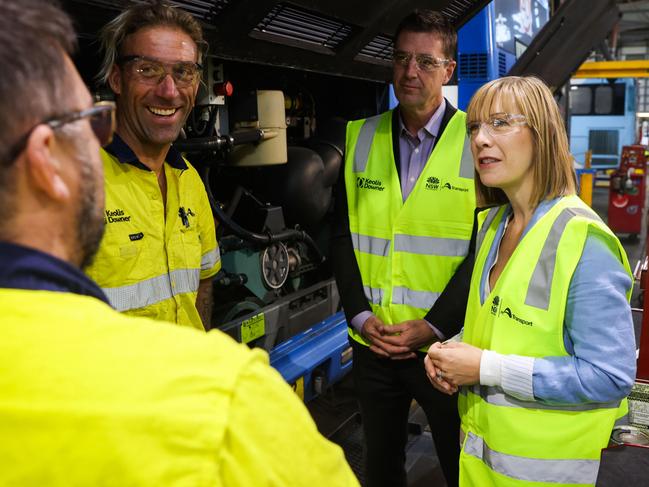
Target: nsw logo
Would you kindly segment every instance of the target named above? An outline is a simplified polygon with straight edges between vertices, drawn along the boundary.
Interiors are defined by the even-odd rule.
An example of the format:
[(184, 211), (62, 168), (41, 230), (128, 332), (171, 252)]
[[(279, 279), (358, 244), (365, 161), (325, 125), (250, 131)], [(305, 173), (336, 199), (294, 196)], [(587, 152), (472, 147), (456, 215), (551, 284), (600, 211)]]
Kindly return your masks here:
[(495, 296), (492, 301), (491, 310), (491, 314), (497, 317), (499, 309), (500, 305), (500, 300), (499, 296)]
[(426, 180), (425, 188), (428, 190), (437, 191), (437, 190), (444, 191), (446, 190), (460, 192), (468, 192), (470, 189), (458, 186), (457, 186), (448, 181), (443, 181), (438, 178), (434, 176), (429, 176)]
[(426, 179), (426, 189), (431, 190), (438, 190), (440, 185), (440, 181), (437, 177), (431, 176)]

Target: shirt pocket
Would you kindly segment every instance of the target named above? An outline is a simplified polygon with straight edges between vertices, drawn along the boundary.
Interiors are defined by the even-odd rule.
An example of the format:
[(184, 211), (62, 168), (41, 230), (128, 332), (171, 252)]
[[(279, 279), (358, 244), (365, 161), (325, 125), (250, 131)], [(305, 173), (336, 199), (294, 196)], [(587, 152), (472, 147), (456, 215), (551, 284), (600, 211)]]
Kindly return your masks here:
[(181, 252), (184, 262), (184, 267), (191, 269), (200, 269), (201, 267), (202, 247), (200, 235), (195, 225), (193, 225), (187, 228), (185, 227), (181, 228), (180, 236), (180, 240), (182, 248)]
[[(150, 245), (145, 233), (135, 232), (130, 234), (126, 232), (107, 232), (102, 243), (102, 250), (96, 260), (98, 271), (102, 278), (102, 287), (116, 287), (138, 282), (155, 276), (155, 270), (152, 263)], [(135, 235), (136, 240), (132, 240)]]

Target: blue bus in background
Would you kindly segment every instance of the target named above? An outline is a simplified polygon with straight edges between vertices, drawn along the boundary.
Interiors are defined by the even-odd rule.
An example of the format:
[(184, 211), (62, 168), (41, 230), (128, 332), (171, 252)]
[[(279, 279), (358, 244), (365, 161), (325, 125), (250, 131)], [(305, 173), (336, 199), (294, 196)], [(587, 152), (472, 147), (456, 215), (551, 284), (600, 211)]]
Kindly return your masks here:
[(480, 86), (492, 80), (506, 75), (515, 62), (527, 48), (533, 39), (550, 18), (548, 0), (493, 0), (458, 31), (457, 79), (458, 83), (458, 108), (465, 111), (471, 98)]
[(636, 96), (634, 79), (618, 79), (612, 82), (604, 79), (572, 79), (570, 89), (570, 149), (579, 166), (584, 165), (587, 149), (592, 151), (592, 167), (598, 169), (618, 168), (622, 146), (634, 144), (636, 140)]
[[(506, 75), (509, 70), (540, 30), (549, 20), (549, 0), (493, 0), (458, 30), (457, 66), (456, 71), (457, 85), (444, 86), (444, 96), (460, 109), (465, 111), (471, 98), (480, 86), (492, 80)], [(389, 107), (394, 108), (398, 103), (391, 86), (390, 93)]]

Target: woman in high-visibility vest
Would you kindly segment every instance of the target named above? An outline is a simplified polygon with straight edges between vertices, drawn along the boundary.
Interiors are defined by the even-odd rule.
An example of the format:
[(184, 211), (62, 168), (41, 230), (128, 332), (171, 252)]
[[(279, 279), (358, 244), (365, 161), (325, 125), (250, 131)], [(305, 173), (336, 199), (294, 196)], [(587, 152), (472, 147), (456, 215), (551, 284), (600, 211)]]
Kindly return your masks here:
[(629, 301), (633, 282), (627, 259), (620, 242), (596, 214), (575, 195), (575, 176), (563, 122), (550, 90), (539, 79), (531, 77), (508, 77), (489, 82), (476, 93), (468, 108), (467, 125), (476, 173), (478, 206), (492, 206), (478, 215), (476, 256), (463, 332), (453, 341), (431, 346), (425, 363), (428, 375), (435, 388), (451, 393), (460, 388), (458, 403), (462, 423), (460, 484), (464, 486), (488, 486), (595, 485), (601, 450), (606, 447), (613, 427), (626, 413), (626, 399), (635, 379), (635, 341)]

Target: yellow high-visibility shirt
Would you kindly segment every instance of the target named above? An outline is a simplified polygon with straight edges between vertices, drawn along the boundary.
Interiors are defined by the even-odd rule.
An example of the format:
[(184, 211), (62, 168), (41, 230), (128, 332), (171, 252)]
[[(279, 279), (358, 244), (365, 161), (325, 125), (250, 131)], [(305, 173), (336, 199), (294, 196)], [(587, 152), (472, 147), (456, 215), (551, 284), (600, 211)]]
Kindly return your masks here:
[(268, 362), (266, 352), (249, 349), (216, 330), (206, 334), (199, 331), (121, 314), (95, 298), (60, 292), (0, 289), (1, 328), (0, 353), (0, 485), (23, 486), (238, 486), (358, 486), (340, 448), (321, 436), (303, 404)]
[(196, 299), (199, 282), (216, 274), (221, 266), (219, 250), (216, 242), (214, 221), (203, 183), (195, 169), (172, 148), (164, 165), (167, 184), (166, 210), (155, 173), (142, 164), (124, 142), (117, 137), (108, 149), (116, 155), (102, 151), (105, 179), (106, 204), (104, 213), (105, 233), (94, 261), (86, 270), (87, 274), (100, 285), (117, 311), (204, 329), (203, 324), (196, 308)]

